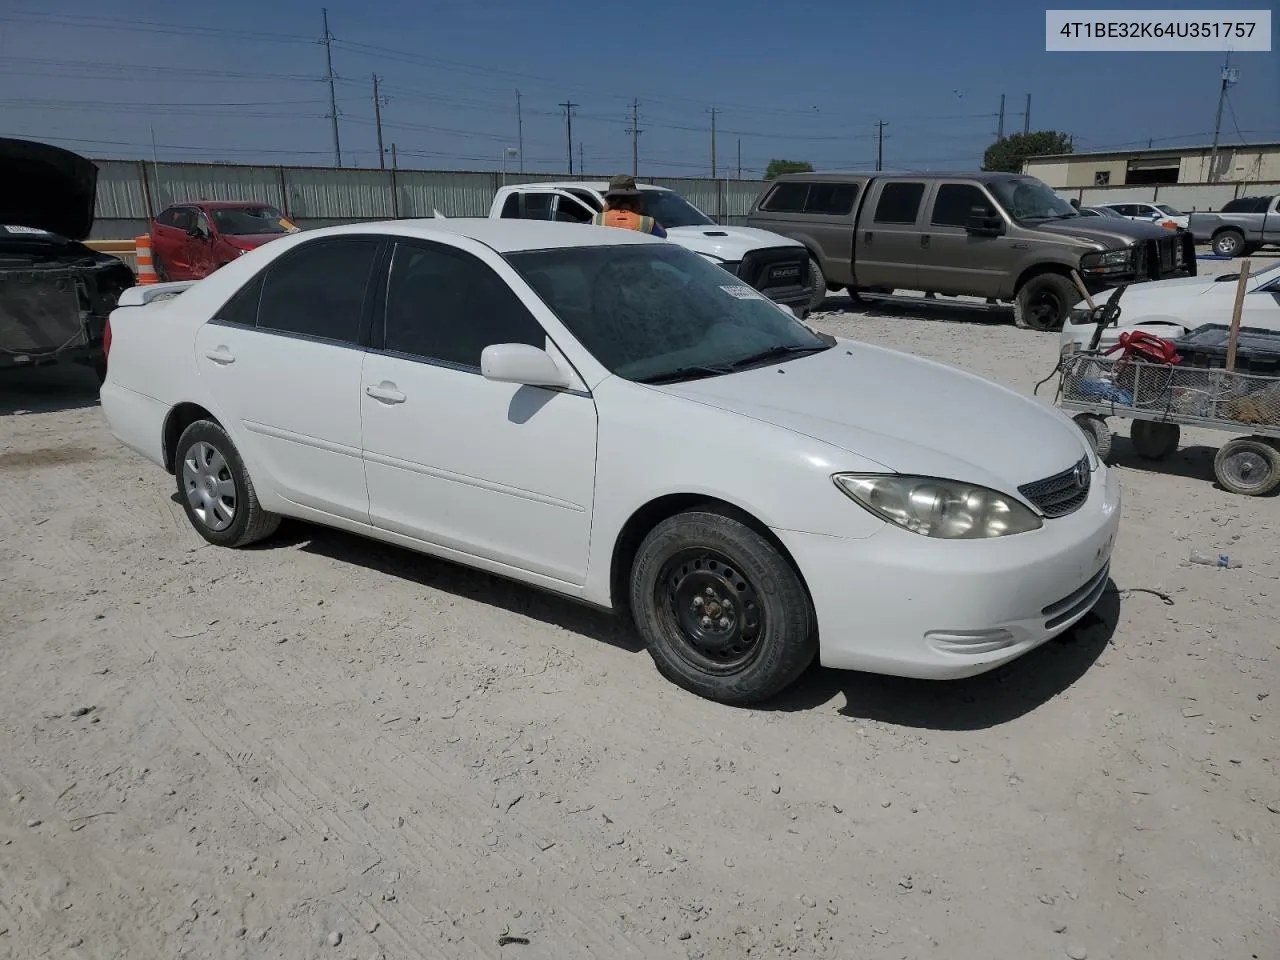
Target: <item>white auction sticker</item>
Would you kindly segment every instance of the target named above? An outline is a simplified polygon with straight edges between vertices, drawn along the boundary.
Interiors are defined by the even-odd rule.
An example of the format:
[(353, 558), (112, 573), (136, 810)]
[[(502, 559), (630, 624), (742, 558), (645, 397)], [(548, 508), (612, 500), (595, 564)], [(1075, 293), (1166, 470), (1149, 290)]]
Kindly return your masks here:
[(720, 287), (723, 291), (736, 298), (741, 300), (764, 299), (754, 288), (744, 285), (725, 285)]
[(1046, 51), (1057, 52), (1270, 52), (1272, 48), (1272, 12), (1268, 10), (1046, 10)]

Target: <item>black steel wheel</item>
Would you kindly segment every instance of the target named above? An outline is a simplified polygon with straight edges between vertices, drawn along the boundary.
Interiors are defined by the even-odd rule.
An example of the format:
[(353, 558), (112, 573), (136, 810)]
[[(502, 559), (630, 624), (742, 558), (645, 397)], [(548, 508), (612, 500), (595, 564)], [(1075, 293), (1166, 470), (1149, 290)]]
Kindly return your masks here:
[(1072, 306), (1079, 300), (1079, 293), (1070, 279), (1056, 273), (1044, 273), (1031, 278), (1018, 290), (1014, 304), (1015, 324), (1022, 328), (1045, 332), (1061, 330)]
[(747, 704), (770, 698), (796, 679), (813, 660), (817, 651), (816, 622), (808, 596), (795, 569), (770, 541), (739, 519), (716, 512), (698, 510), (679, 514), (659, 523), (641, 543), (631, 570), (630, 601), (633, 618), (659, 670), (672, 681), (698, 695), (724, 703)]

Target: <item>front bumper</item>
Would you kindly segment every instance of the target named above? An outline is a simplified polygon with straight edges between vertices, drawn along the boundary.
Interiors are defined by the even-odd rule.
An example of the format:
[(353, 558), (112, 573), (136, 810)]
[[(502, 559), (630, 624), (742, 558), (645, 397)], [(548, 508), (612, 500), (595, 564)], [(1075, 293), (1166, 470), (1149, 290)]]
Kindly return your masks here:
[(821, 664), (829, 667), (927, 679), (956, 679), (983, 673), (1019, 657), (1070, 628), (1091, 610), (1107, 587), (1110, 558), (1120, 519), (1120, 493), (1116, 474), (1099, 465), (1086, 503), (1067, 517), (1050, 520), (1038, 531), (985, 541), (943, 541), (920, 536), (889, 525), (864, 541), (775, 530), (798, 564), (812, 597), (818, 620)]
[(776, 303), (790, 307), (801, 315), (807, 312), (812, 298), (812, 279), (809, 274), (808, 253), (803, 247), (788, 247), (764, 248), (750, 251), (734, 267), (733, 272), (742, 280)]

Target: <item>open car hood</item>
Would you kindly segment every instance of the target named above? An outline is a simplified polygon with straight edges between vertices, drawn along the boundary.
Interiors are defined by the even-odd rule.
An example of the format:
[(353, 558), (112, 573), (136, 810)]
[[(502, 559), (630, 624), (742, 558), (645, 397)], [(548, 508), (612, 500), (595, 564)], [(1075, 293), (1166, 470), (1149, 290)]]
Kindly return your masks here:
[(83, 240), (89, 236), (93, 224), (98, 169), (91, 161), (67, 150), (38, 142), (5, 138), (0, 138), (0, 223), (44, 230), (72, 240)]

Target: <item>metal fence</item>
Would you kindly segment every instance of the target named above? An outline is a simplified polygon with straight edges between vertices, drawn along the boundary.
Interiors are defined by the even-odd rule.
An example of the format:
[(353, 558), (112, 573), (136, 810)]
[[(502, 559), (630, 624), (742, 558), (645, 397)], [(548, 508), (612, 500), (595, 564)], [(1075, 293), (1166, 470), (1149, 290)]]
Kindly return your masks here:
[[(147, 232), (149, 220), (171, 203), (192, 200), (243, 200), (273, 204), (304, 228), (367, 220), (431, 217), (436, 209), (448, 217), (486, 216), (505, 175), (498, 173), (450, 171), (386, 170), (100, 160), (94, 239), (130, 237)], [(719, 223), (741, 224), (765, 182), (702, 178), (640, 178), (644, 182), (675, 189)], [(571, 179), (561, 175), (507, 173), (506, 183), (537, 182)], [(573, 177), (579, 180), (607, 180), (610, 175)]]
[[(436, 209), (448, 217), (486, 216), (505, 175), (495, 172), (351, 169), (227, 164), (166, 163), (100, 159), (94, 239), (127, 238), (147, 232), (149, 220), (171, 203), (198, 199), (255, 201), (275, 205), (304, 228), (367, 220), (430, 217)], [(1194, 184), (1059, 189), (1061, 195), (1078, 198), (1082, 204), (1159, 200), (1187, 211), (1216, 209), (1236, 196), (1280, 192), (1280, 183)], [(644, 182), (675, 189), (719, 223), (740, 225), (767, 181), (700, 178), (640, 178)], [(506, 183), (539, 182), (569, 179), (561, 174), (505, 174)], [(608, 180), (609, 174), (572, 179)]]

